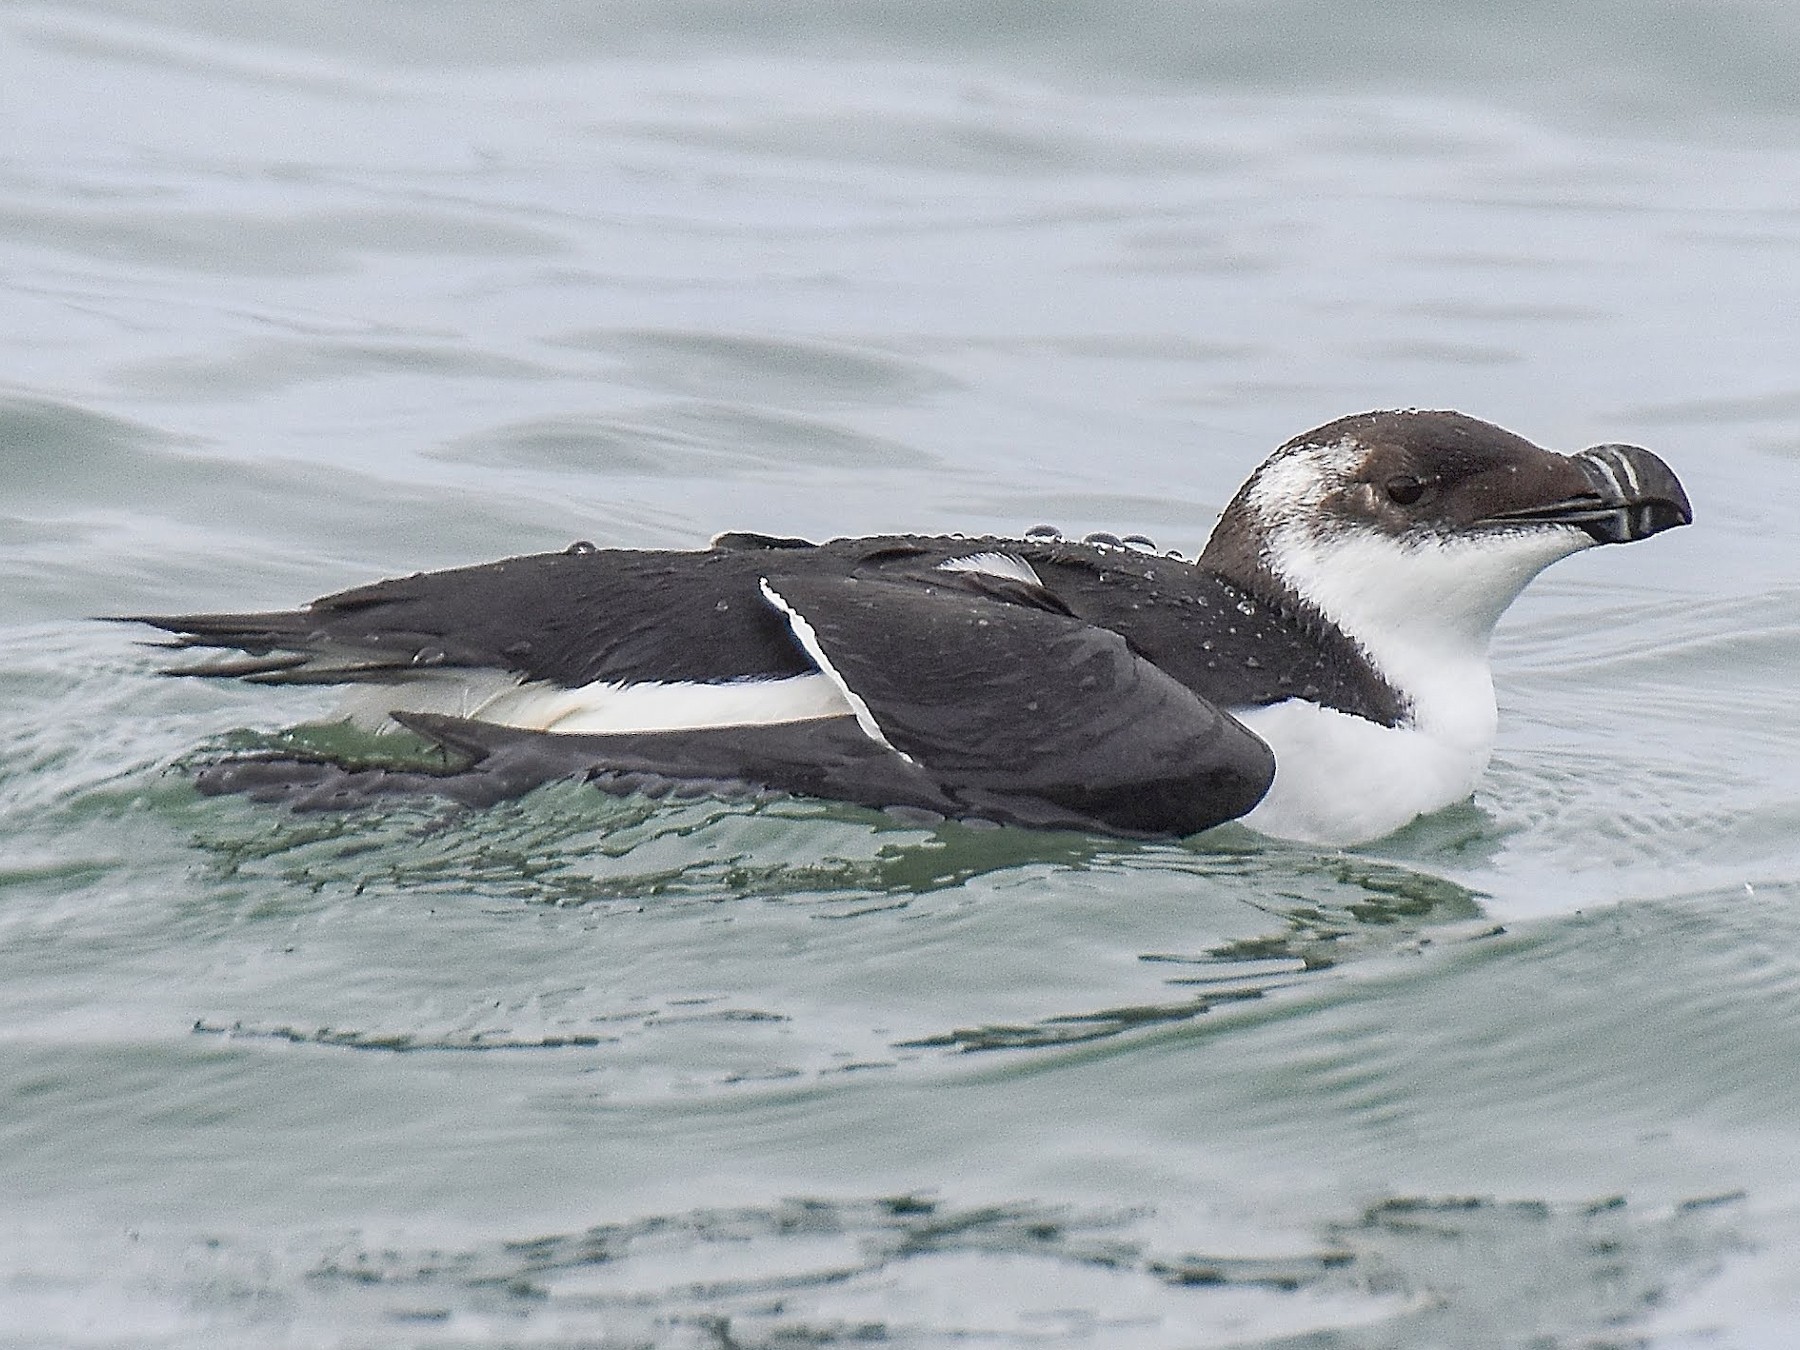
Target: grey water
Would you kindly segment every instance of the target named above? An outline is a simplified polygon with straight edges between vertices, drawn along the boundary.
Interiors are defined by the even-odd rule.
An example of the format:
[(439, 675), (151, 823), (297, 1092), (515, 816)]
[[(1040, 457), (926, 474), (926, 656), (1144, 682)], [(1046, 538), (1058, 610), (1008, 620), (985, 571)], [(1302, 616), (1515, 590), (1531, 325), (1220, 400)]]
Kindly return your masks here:
[[(21, 1346), (1787, 1347), (1800, 1341), (1800, 83), (1800, 11), (1787, 4), (986, 3), (328, 4), (52, 0), (0, 10), (0, 1345)], [(1230, 827), (1178, 844), (904, 824), (831, 804), (619, 801), (572, 783), (481, 813), (422, 803), (314, 817), (195, 793), (195, 765), (331, 711), (330, 695), (174, 682), (108, 613), (287, 606), (361, 580), (568, 545), (691, 546), (727, 526), (815, 536), (890, 530), (1141, 532), (1191, 556), (1240, 480), (1273, 445), (1332, 416), (1383, 406), (1458, 407), (1561, 449), (1630, 440), (1675, 463), (1696, 502), (1692, 529), (1559, 563), (1504, 620), (1495, 645), (1501, 744), (1475, 800), (1356, 851), (1282, 846)]]

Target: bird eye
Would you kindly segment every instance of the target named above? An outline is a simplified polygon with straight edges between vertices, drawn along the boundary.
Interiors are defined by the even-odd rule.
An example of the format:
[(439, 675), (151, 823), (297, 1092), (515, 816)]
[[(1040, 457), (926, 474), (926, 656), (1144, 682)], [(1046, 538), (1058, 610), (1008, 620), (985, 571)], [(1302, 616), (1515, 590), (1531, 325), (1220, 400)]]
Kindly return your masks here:
[(1426, 484), (1420, 479), (1410, 474), (1401, 474), (1389, 478), (1385, 485), (1385, 491), (1390, 500), (1399, 506), (1410, 506), (1418, 503), (1424, 494)]

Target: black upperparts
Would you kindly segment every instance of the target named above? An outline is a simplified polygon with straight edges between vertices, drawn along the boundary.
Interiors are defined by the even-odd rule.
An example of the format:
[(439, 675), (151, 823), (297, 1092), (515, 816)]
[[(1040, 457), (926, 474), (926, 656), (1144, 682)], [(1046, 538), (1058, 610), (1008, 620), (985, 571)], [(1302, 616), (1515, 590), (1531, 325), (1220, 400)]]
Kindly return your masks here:
[(1262, 706), (1297, 697), (1390, 727), (1406, 714), (1406, 702), (1370, 664), (1357, 645), (1324, 620), (1295, 603), (1230, 581), (1211, 568), (1128, 551), (1059, 543), (1043, 552), (1031, 546), (1023, 551), (1061, 601), (1082, 619), (1117, 631), (1152, 662), (1218, 706), (1229, 709)]
[[(405, 669), (459, 667), (502, 669), (569, 688), (597, 681), (718, 681), (803, 674), (815, 668), (785, 620), (758, 591), (764, 576), (863, 576), (980, 595), (1025, 609), (1070, 616), (1122, 635), (1133, 650), (1218, 708), (1257, 706), (1296, 696), (1391, 726), (1404, 711), (1401, 701), (1343, 636), (1321, 622), (1191, 563), (1142, 551), (1062, 540), (885, 536), (809, 544), (793, 539), (734, 533), (706, 551), (574, 550), (399, 578), (324, 597), (303, 610), (268, 614), (150, 618), (191, 645), (235, 647), (262, 654), (258, 678), (271, 682), (390, 676)], [(1028, 563), (1040, 581), (983, 571), (944, 571), (941, 562), (1002, 554)], [(272, 653), (316, 653), (309, 666)]]

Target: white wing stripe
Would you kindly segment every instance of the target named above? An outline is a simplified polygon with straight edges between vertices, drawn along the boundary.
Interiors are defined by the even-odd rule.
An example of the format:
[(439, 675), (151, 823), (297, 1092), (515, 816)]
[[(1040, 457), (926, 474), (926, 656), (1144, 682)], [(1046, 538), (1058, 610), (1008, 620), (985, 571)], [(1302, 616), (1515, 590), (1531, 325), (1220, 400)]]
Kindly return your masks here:
[(766, 600), (786, 616), (793, 633), (809, 656), (845, 699), (864, 734), (909, 763), (916, 763), (913, 757), (895, 747), (879, 726), (867, 704), (848, 684), (826, 656), (811, 624), (776, 591), (765, 578), (759, 578), (759, 587)]

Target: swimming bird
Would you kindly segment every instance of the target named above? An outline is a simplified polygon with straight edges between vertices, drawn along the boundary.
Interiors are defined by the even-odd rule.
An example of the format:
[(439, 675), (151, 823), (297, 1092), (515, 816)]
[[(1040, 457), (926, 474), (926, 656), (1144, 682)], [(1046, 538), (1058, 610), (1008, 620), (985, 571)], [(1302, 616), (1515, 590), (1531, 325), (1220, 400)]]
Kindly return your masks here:
[(225, 760), (201, 772), (200, 787), (311, 807), (352, 804), (383, 793), (431, 791), (482, 804), (573, 774), (612, 791), (799, 794), (930, 816), (1148, 837), (1189, 835), (1234, 818), (1273, 836), (1340, 846), (1373, 840), (1470, 795), (1492, 752), (1498, 720), (1487, 647), (1497, 620), (1536, 573), (1586, 547), (1637, 541), (1692, 520), (1684, 488), (1664, 461), (1641, 447), (1606, 444), (1565, 456), (1459, 412), (1367, 412), (1326, 423), (1278, 447), (1228, 503), (1200, 557), (1191, 562), (1099, 535), (1078, 542), (1038, 529), (1019, 539), (897, 535), (810, 541), (743, 532), (719, 534), (704, 551), (597, 549), (593, 545), (377, 582), (275, 613), (130, 616), (175, 635), (169, 647), (236, 650), (168, 673), (284, 685), (341, 684), (355, 692), (351, 714), (409, 728), (455, 756), (441, 771), (349, 767), (276, 753)]

